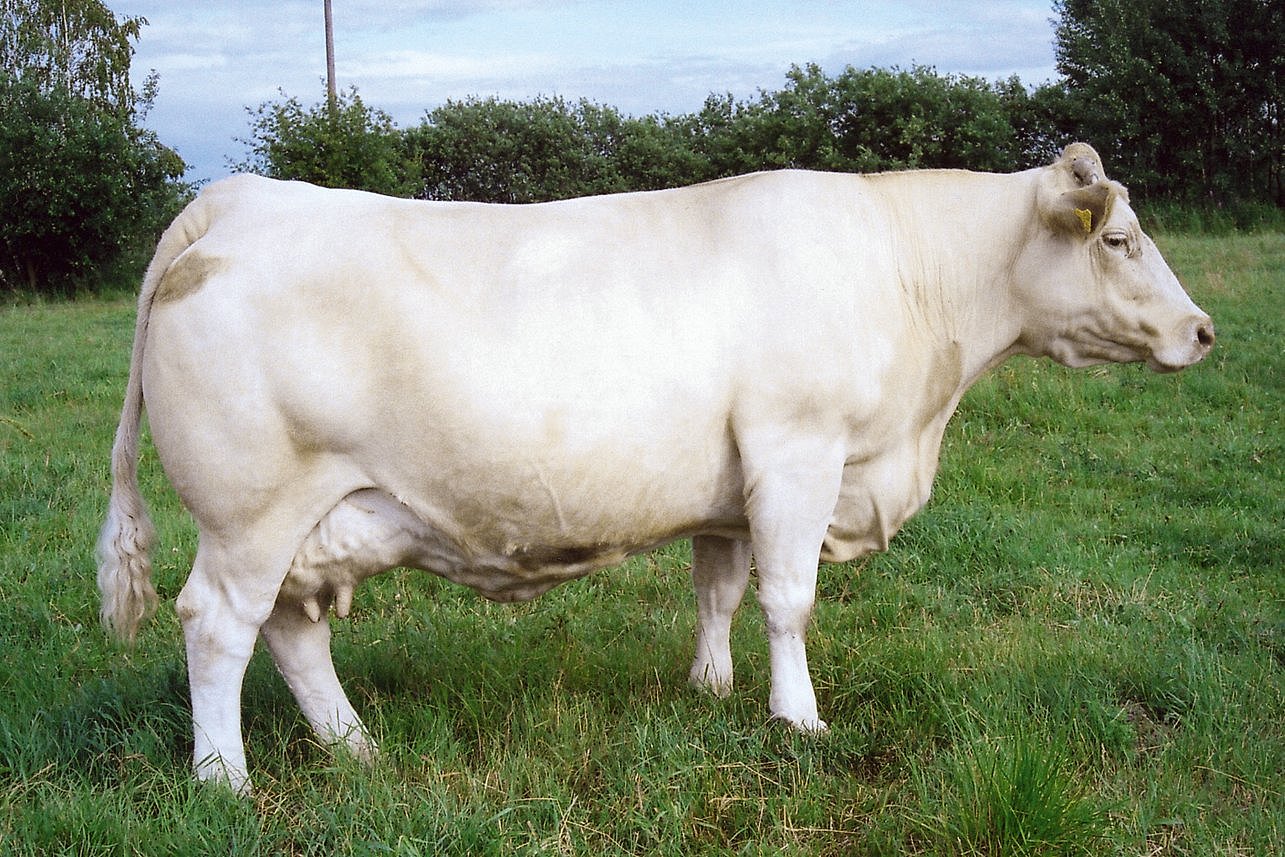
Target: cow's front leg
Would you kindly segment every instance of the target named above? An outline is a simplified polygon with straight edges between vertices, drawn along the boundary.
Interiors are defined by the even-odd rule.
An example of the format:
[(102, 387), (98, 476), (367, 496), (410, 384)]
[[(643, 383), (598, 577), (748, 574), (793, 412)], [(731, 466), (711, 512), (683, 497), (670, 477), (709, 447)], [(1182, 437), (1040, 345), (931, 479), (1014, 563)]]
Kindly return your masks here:
[(317, 622), (312, 621), (298, 602), (278, 601), (273, 613), (260, 630), (279, 670), (319, 739), (328, 745), (346, 748), (363, 760), (371, 760), (377, 749), (339, 683), (334, 667), (330, 646), (331, 633), (328, 614), (323, 613)]
[(758, 584), (758, 599), (764, 612), (770, 654), (771, 682), (769, 706), (772, 716), (806, 732), (820, 732), (828, 728), (820, 718), (808, 669), (805, 638), (813, 607), (820, 550), (837, 500), (843, 465), (842, 450), (837, 444), (795, 442), (783, 437), (772, 460), (776, 467), (751, 469), (747, 474), (747, 505)]
[(750, 569), (750, 549), (747, 541), (708, 536), (697, 536), (692, 539), (693, 564), (692, 575), (697, 605), (697, 621), (695, 655), (689, 678), (694, 686), (708, 690), (717, 696), (726, 697), (733, 687), (733, 668), (730, 650), (730, 630), (732, 618), (740, 603), (747, 587)]
[(759, 577), (758, 598), (764, 613), (770, 655), (771, 683), (769, 710), (774, 718), (786, 721), (803, 732), (822, 732), (828, 727), (820, 718), (808, 667), (805, 640), (815, 597), (816, 563), (814, 558), (810, 569), (799, 565), (773, 567), (770, 562), (759, 560)]

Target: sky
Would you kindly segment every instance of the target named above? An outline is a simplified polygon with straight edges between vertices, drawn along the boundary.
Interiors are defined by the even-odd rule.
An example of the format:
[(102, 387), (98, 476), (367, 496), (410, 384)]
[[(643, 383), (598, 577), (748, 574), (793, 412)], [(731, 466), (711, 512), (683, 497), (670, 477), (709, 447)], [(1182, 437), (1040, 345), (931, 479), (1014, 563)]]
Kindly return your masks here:
[[(634, 116), (696, 112), (712, 92), (742, 100), (783, 88), (789, 66), (815, 63), (831, 75), (846, 68), (931, 66), (941, 73), (1000, 79), (1016, 75), (1031, 86), (1055, 79), (1052, 0), (861, 0), (855, 3), (838, 0), (652, 0), (646, 3), (599, 0), (332, 0), (338, 87), (356, 87), (365, 102), (388, 113), (400, 127), (410, 127), (447, 100), (474, 96), (521, 100), (544, 96), (591, 100)], [(189, 181), (206, 181), (232, 173), (234, 162), (246, 159), (251, 109), (289, 95), (310, 106), (325, 99), (325, 54), (323, 0), (105, 0), (115, 14), (146, 18), (131, 70), (137, 88), (152, 69), (159, 73), (159, 95), (144, 123), (189, 163)]]

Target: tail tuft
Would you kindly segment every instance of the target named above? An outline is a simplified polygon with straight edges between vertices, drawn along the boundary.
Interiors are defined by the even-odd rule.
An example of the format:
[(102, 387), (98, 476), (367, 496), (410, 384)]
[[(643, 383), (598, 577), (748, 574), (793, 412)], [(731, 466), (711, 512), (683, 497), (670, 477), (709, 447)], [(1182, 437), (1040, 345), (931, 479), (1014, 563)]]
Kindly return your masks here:
[(140, 625), (154, 612), (158, 599), (151, 577), (150, 549), (155, 540), (155, 531), (139, 496), (136, 478), (126, 485), (117, 484), (113, 491), (108, 512), (97, 543), (98, 572), (97, 580), (101, 598), (101, 619), (106, 628), (127, 644), (133, 644)]

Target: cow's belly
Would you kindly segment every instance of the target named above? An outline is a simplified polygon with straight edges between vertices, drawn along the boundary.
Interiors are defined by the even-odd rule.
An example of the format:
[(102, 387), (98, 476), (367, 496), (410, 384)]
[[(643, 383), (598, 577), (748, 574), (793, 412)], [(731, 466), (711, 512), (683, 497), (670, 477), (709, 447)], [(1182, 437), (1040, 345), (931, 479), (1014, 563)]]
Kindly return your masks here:
[(636, 461), (633, 467), (597, 468), (507, 467), (493, 461), (491, 470), (475, 467), (438, 474), (422, 483), (405, 477), (378, 480), (383, 487), (362, 489), (347, 495), (321, 519), (300, 547), (279, 595), (286, 602), (344, 605), (356, 585), (366, 577), (397, 566), (424, 569), (471, 588), (496, 602), (534, 599), (555, 585), (622, 562), (628, 557), (685, 536), (708, 533), (747, 538), (742, 485), (729, 453), (721, 451), (699, 462), (677, 455), (666, 470), (648, 470)]
[(380, 489), (363, 489), (346, 496), (313, 529), (297, 553), (281, 589), (280, 601), (303, 604), (312, 612), (334, 599), (343, 615), (357, 585), (366, 578), (398, 565), (426, 570), (473, 589), (493, 600), (505, 602), (531, 600), (558, 584), (619, 563), (631, 555), (665, 543), (678, 537), (704, 531), (737, 534), (742, 525), (732, 517), (722, 521), (714, 516), (682, 526), (675, 523), (673, 530), (639, 530), (632, 540), (546, 537), (534, 529), (515, 540), (498, 527), (488, 532), (462, 534), (455, 525), (438, 526), (416, 514), (409, 506)]
[(380, 489), (363, 489), (346, 496), (319, 521), (296, 554), (278, 597), (285, 602), (325, 604), (334, 598), (343, 614), (354, 587), (367, 577), (399, 565), (428, 570), (476, 590), (497, 601), (530, 600), (559, 583), (621, 561), (629, 552), (619, 546), (603, 544), (544, 546), (511, 544), (497, 548), (478, 542), (462, 544), (458, 537), (424, 520), (398, 499)]

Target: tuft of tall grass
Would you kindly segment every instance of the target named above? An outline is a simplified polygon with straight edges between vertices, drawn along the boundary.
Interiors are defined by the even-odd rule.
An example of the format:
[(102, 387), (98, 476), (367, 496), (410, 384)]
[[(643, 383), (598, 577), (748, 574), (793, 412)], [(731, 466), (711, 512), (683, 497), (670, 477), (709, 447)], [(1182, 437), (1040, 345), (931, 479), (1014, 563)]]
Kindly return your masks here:
[(1093, 798), (1080, 775), (1050, 736), (1036, 736), (1020, 731), (1013, 735), (988, 738), (980, 734), (933, 759), (930, 765), (915, 772), (914, 789), (918, 803), (909, 810), (909, 822), (925, 850), (933, 854), (987, 857), (1098, 855), (1109, 828), (1108, 809)]

